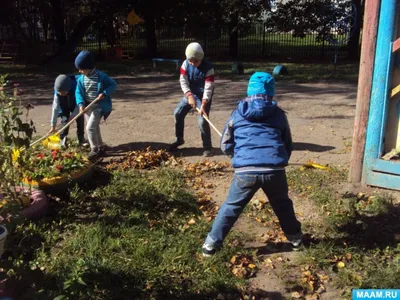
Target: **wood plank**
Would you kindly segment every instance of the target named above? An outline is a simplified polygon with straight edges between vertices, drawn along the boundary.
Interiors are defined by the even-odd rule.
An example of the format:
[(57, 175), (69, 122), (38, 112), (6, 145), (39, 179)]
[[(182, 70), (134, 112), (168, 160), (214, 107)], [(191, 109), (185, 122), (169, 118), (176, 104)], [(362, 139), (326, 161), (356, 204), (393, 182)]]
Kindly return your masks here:
[(393, 97), (400, 92), (400, 83), (398, 86), (394, 88), (391, 92), (391, 97)]
[(352, 147), (351, 158), (349, 172), (349, 181), (353, 183), (358, 183), (361, 181), (363, 166), (364, 151), (365, 147), (366, 131), (368, 119), (373, 72), (378, 25), (380, 1), (372, 0), (366, 0), (365, 3), (362, 46), (361, 52), (357, 97), (357, 103), (356, 108)]
[(400, 175), (400, 161), (393, 161), (395, 160), (390, 161), (379, 159), (378, 159), (373, 163), (372, 168), (372, 170), (377, 172), (386, 173), (394, 175)]
[(393, 52), (395, 52), (400, 49), (400, 38), (398, 38), (393, 44)]
[(384, 188), (396, 190), (400, 190), (400, 176), (390, 174), (375, 172), (371, 171), (368, 175), (367, 182), (368, 185), (375, 186), (382, 188)]

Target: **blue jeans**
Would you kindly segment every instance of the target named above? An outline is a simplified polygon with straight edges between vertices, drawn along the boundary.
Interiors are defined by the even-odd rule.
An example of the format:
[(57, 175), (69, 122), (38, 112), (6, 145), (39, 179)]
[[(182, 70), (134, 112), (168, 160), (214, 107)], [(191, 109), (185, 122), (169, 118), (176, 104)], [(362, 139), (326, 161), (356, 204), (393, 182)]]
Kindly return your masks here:
[[(184, 134), (184, 121), (186, 116), (192, 108), (188, 103), (187, 97), (184, 97), (179, 103), (176, 108), (174, 112), (175, 122), (175, 135), (178, 140), (183, 140)], [(201, 132), (201, 136), (204, 148), (208, 149), (212, 148), (211, 136), (210, 127), (207, 121), (198, 114), (198, 125)], [(205, 110), (208, 116), (209, 116), (211, 105), (211, 98), (205, 107)], [(200, 110), (201, 104), (201, 100), (194, 95), (196, 101), (196, 105)]]
[(286, 174), (284, 170), (263, 174), (235, 174), (226, 200), (221, 207), (213, 224), (212, 229), (208, 235), (205, 242), (212, 245), (216, 248), (221, 247), (224, 240), (245, 207), (260, 187), (268, 198), (272, 208), (278, 219), (281, 227), (286, 236), (295, 236), (301, 234), (301, 224), (296, 218), (292, 202), (288, 195), (288, 188)]

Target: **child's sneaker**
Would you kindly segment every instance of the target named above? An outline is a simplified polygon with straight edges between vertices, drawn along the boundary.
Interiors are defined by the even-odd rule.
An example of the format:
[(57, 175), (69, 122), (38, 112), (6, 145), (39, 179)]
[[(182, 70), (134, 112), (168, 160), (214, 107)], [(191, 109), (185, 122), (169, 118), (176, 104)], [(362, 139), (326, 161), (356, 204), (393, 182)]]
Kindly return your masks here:
[(301, 250), (301, 247), (303, 244), (301, 240), (299, 241), (290, 242), (293, 251), (297, 251)]
[(214, 155), (212, 151), (210, 149), (206, 149), (205, 151), (204, 149), (203, 156), (206, 157), (212, 157)]
[(286, 235), (287, 238), (292, 247), (292, 250), (295, 251), (299, 251), (301, 249), (302, 243), (302, 234), (300, 231), (300, 233), (292, 235)]
[(98, 155), (101, 156), (105, 156), (106, 154), (106, 146), (102, 146), (98, 151)]
[(183, 139), (176, 139), (176, 141), (171, 144), (169, 148), (169, 151), (175, 151), (177, 150), (179, 146), (183, 145), (185, 143)]
[(87, 141), (83, 140), (78, 140), (78, 146), (83, 148), (87, 148), (89, 147), (89, 143)]
[(214, 255), (216, 253), (217, 249), (213, 246), (211, 244), (205, 243), (204, 243), (202, 247), (202, 253), (204, 257), (210, 257)]
[(65, 137), (61, 139), (60, 144), (61, 148), (63, 149), (67, 149), (68, 147), (68, 139), (65, 135)]
[(98, 152), (91, 150), (88, 155), (87, 157), (89, 161), (95, 161), (99, 156), (99, 152)]

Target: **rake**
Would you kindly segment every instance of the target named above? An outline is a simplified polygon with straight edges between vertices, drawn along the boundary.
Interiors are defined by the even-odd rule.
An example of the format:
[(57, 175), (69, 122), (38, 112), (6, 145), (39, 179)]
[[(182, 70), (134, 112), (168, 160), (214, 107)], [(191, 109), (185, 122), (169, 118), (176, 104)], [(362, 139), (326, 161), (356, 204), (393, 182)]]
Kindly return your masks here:
[[(210, 125), (219, 135), (221, 138), (222, 136), (222, 135), (220, 131), (216, 128), (208, 118), (207, 116), (203, 114), (202, 116)], [(201, 113), (201, 112), (199, 108), (197, 106), (196, 109), (197, 110), (200, 115)]]
[(32, 146), (42, 141), (43, 141), (42, 144), (46, 147), (48, 147), (52, 149), (58, 149), (59, 147), (60, 141), (59, 134), (64, 130), (70, 126), (73, 122), (81, 116), (87, 111), (96, 103), (101, 99), (97, 98), (91, 102), (88, 106), (86, 106), (84, 110), (80, 112), (66, 124), (54, 134), (50, 133), (34, 142), (29, 146)]

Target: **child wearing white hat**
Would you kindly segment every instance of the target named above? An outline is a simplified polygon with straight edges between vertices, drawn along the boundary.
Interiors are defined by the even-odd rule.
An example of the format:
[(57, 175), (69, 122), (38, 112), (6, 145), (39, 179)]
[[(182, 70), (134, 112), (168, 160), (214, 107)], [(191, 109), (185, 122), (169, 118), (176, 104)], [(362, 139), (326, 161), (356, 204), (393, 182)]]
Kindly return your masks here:
[(175, 123), (175, 130), (176, 140), (170, 145), (170, 151), (175, 151), (180, 146), (184, 144), (184, 120), (190, 109), (198, 107), (202, 113), (198, 117), (198, 122), (201, 133), (204, 151), (203, 156), (213, 156), (212, 151), (211, 134), (209, 124), (203, 117), (203, 115), (209, 116), (214, 88), (214, 69), (211, 63), (204, 59), (204, 53), (200, 44), (195, 42), (189, 44), (186, 49), (185, 54), (187, 59), (183, 63), (180, 69), (180, 83), (184, 96), (174, 111)]

